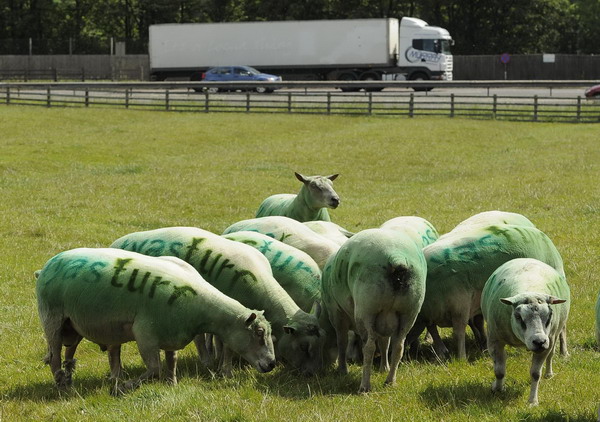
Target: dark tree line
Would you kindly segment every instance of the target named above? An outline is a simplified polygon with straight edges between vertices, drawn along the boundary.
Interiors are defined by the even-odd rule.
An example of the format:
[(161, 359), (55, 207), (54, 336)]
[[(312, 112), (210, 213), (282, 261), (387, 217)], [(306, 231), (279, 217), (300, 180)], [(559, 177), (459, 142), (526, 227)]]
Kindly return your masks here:
[(455, 54), (498, 54), (504, 52), (515, 54), (550, 53), (585, 54), (600, 53), (600, 0), (324, 0), (62, 0), (0, 0), (0, 40), (4, 45), (30, 39), (54, 41), (67, 39), (80, 46), (91, 40), (115, 38), (144, 45), (147, 41), (149, 25), (157, 23), (217, 22), (233, 21), (372, 18), (412, 16), (422, 18), (432, 25), (441, 26), (449, 30), (456, 43), (454, 49)]

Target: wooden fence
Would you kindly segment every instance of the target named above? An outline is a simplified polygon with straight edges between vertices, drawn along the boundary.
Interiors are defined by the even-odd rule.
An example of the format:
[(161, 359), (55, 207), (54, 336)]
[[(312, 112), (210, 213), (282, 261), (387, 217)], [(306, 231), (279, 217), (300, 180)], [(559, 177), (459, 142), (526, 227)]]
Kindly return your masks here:
[(375, 92), (343, 93), (332, 89), (279, 90), (272, 94), (259, 94), (251, 92), (208, 93), (173, 84), (157, 85), (112, 84), (107, 86), (101, 84), (49, 85), (0, 84), (0, 105), (26, 105), (50, 107), (102, 107), (149, 110), (192, 112), (284, 113), (405, 116), (411, 118), (426, 116), (547, 122), (600, 122), (600, 100), (587, 100), (579, 96), (572, 98), (563, 98), (547, 95), (520, 96), (488, 95), (484, 93), (478, 95), (457, 93), (413, 92), (406, 90)]

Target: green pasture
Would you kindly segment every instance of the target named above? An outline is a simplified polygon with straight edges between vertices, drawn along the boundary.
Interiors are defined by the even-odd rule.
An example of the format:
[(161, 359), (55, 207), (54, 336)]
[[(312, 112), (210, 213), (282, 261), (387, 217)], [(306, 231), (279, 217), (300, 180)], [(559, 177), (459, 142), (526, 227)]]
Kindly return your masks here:
[[(175, 113), (143, 111), (0, 106), (0, 421), (28, 420), (337, 421), (594, 421), (600, 401), (600, 356), (594, 340), (594, 304), (600, 288), (600, 125), (542, 124), (436, 118), (358, 117), (296, 115)], [(563, 257), (572, 293), (569, 338), (571, 357), (556, 357), (554, 379), (541, 381), (538, 408), (528, 408), (530, 355), (521, 349), (509, 349), (506, 392), (494, 395), (490, 390), (493, 374), (491, 360), (468, 339), (469, 362), (437, 362), (426, 344), (418, 358), (401, 363), (396, 386), (383, 387), (385, 375), (375, 372), (372, 393), (358, 396), (361, 366), (351, 365), (348, 377), (331, 370), (316, 378), (304, 378), (279, 368), (265, 375), (241, 366), (231, 379), (221, 379), (199, 365), (192, 344), (180, 353), (178, 386), (154, 382), (118, 399), (109, 395), (107, 358), (95, 345), (84, 341), (80, 347), (73, 391), (60, 394), (54, 387), (49, 368), (44, 365), (45, 343), (37, 313), (33, 273), (57, 252), (82, 246), (103, 248), (125, 233), (167, 226), (196, 226), (219, 233), (233, 222), (252, 217), (262, 198), (274, 193), (295, 193), (299, 188), (293, 170), (309, 175), (341, 173), (334, 185), (343, 202), (331, 215), (334, 221), (352, 231), (378, 226), (388, 219), (406, 214), (425, 217), (443, 234), (474, 213), (496, 209), (523, 213), (552, 238)], [(134, 344), (127, 344), (123, 357), (129, 376), (139, 375), (144, 369)], [(450, 344), (450, 331), (442, 330), (443, 335)]]

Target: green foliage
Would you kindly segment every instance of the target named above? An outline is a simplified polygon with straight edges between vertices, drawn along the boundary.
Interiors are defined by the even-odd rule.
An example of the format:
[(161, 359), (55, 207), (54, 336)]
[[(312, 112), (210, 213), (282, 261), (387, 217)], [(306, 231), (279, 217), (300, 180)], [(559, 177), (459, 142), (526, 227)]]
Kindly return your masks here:
[[(530, 421), (594, 421), (599, 402), (600, 362), (594, 339), (594, 306), (598, 292), (600, 234), (598, 125), (539, 124), (435, 118), (363, 117), (174, 113), (95, 109), (47, 109), (39, 107), (2, 107), (0, 147), (0, 274), (2, 322), (0, 326), (0, 420), (100, 420), (305, 421), (309, 420)], [(508, 349), (507, 391), (494, 396), (490, 390), (493, 374), (490, 356), (477, 350), (473, 337), (468, 337), (469, 362), (436, 362), (428, 345), (416, 359), (400, 364), (397, 386), (383, 387), (384, 374), (374, 373), (372, 394), (357, 395), (361, 369), (353, 364), (347, 377), (330, 371), (317, 378), (302, 378), (279, 368), (265, 375), (246, 367), (236, 370), (233, 379), (222, 380), (200, 367), (192, 345), (182, 351), (179, 366), (179, 386), (151, 383), (119, 399), (109, 396), (107, 357), (86, 340), (77, 352), (78, 368), (74, 377), (74, 391), (60, 394), (54, 387), (49, 369), (40, 362), (46, 349), (36, 309), (33, 272), (59, 251), (81, 246), (102, 247), (129, 232), (185, 224), (219, 232), (232, 223), (252, 216), (262, 199), (273, 193), (295, 193), (299, 187), (292, 171), (308, 174), (341, 174), (334, 184), (343, 201), (338, 209), (331, 211), (333, 221), (352, 231), (370, 228), (399, 215), (417, 215), (428, 219), (442, 234), (476, 212), (497, 209), (523, 213), (549, 235), (563, 256), (573, 300), (569, 322), (570, 359), (555, 358), (555, 379), (540, 381), (540, 406), (531, 410), (527, 405), (530, 355), (521, 349)], [(139, 375), (144, 369), (134, 343), (124, 346), (123, 359), (129, 376)], [(454, 348), (447, 329), (441, 335)]]

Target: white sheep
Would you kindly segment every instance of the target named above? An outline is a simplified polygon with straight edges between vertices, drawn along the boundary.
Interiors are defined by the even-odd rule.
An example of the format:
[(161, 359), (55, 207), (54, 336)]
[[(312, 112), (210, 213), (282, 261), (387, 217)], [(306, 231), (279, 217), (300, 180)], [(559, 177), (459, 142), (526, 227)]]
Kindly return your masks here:
[(327, 176), (304, 176), (296, 172), (295, 175), (303, 184), (298, 194), (278, 194), (270, 196), (261, 203), (255, 217), (274, 216), (286, 216), (301, 222), (317, 220), (330, 221), (330, 217), (327, 208), (335, 209), (339, 206), (340, 202), (339, 196), (333, 188), (333, 182), (338, 176), (338, 174)]
[(344, 243), (351, 237), (355, 234), (347, 230), (335, 223), (327, 221), (307, 221), (302, 223), (315, 232), (331, 240), (341, 246)]
[(288, 217), (280, 216), (269, 216), (265, 217), (243, 220), (233, 224), (224, 230), (223, 234), (227, 234), (240, 231), (253, 231), (261, 233), (301, 250), (305, 252), (312, 257), (319, 266), (322, 269), (328, 259), (339, 249), (340, 245), (316, 233), (301, 223)]
[[(71, 386), (75, 351), (82, 337), (109, 348), (112, 358), (123, 343), (135, 340), (147, 369), (140, 377), (117, 388), (114, 392), (136, 388), (141, 382), (160, 376), (160, 349), (165, 350), (167, 366), (166, 380), (176, 384), (176, 351), (186, 346), (198, 334), (206, 332), (220, 336), (226, 345), (241, 355), (263, 373), (275, 368), (275, 360), (270, 325), (261, 312), (251, 310), (220, 292), (204, 280), (191, 266), (179, 259), (171, 257), (155, 258), (117, 249), (76, 249), (60, 253), (49, 260), (37, 275), (36, 291), (39, 314), (48, 344), (50, 367), (57, 386), (62, 389)], [(111, 362), (111, 378), (117, 382), (121, 372), (120, 360)], [(66, 346), (64, 368), (61, 357), (62, 345)]]
[[(363, 373), (359, 392), (366, 392), (371, 390), (370, 376), (377, 343), (381, 352), (381, 370), (390, 370), (385, 382), (392, 385), (395, 381), (397, 368), (403, 353), (405, 337), (412, 326), (421, 306), (425, 293), (426, 264), (421, 248), (417, 246), (413, 240), (401, 233), (382, 229), (368, 229), (358, 233), (348, 240), (328, 262), (323, 271), (323, 302), (336, 333), (338, 348), (338, 368), (341, 373), (347, 373), (346, 354), (349, 330), (354, 330), (364, 340), (363, 353)], [(391, 336), (391, 366), (387, 361)]]
[[(465, 329), (471, 320), (481, 319), (480, 298), (485, 283), (494, 270), (504, 263), (515, 258), (534, 258), (549, 264), (564, 276), (563, 261), (552, 241), (544, 233), (535, 228), (510, 225), (477, 226), (444, 235), (423, 250), (428, 265), (426, 297), (414, 327), (409, 336), (408, 342), (413, 343), (426, 326), (433, 337), (435, 350), (438, 355), (445, 356), (449, 352), (438, 335), (436, 327), (452, 327), (460, 359), (466, 359), (465, 340)], [(566, 354), (566, 336), (561, 338), (561, 352)], [(484, 339), (483, 323), (477, 325)]]
[(416, 243), (422, 247), (422, 248), (432, 243), (440, 237), (435, 227), (430, 222), (423, 218), (415, 216), (400, 216), (388, 220), (381, 225), (380, 228), (385, 229), (390, 229), (403, 232), (413, 239)]
[(468, 229), (479, 226), (502, 225), (512, 225), (528, 227), (536, 227), (528, 218), (518, 213), (495, 210), (490, 211), (485, 211), (474, 215), (460, 222), (451, 232), (456, 232), (464, 229)]
[(544, 375), (547, 379), (553, 376), (552, 360), (556, 343), (566, 324), (570, 306), (570, 291), (564, 276), (548, 265), (534, 259), (522, 258), (509, 261), (498, 268), (487, 281), (483, 290), (481, 301), (482, 312), (488, 327), (488, 349), (494, 363), (495, 380), (492, 386), (492, 391), (502, 391), (504, 387), (504, 380), (506, 369), (506, 358), (505, 345), (523, 346), (532, 352), (531, 375), (531, 387), (528, 401), (530, 405), (538, 405), (538, 390), (542, 367), (545, 360), (546, 366)]
[(301, 309), (307, 312), (311, 311), (316, 301), (321, 299), (321, 271), (316, 262), (307, 254), (300, 250), (261, 233), (248, 231), (241, 231), (222, 235), (227, 239), (237, 241), (253, 247), (265, 256), (269, 261), (274, 277)]
[(275, 340), (276, 356), (287, 365), (294, 367), (307, 374), (314, 374), (322, 368), (322, 351), (325, 333), (319, 328), (317, 316), (303, 312), (274, 278), (269, 262), (264, 255), (252, 247), (195, 227), (171, 227), (128, 234), (113, 242), (112, 247), (134, 251), (153, 256), (169, 255), (178, 257), (189, 263), (210, 283), (225, 294), (237, 300), (245, 306), (263, 310), (267, 319), (271, 324)]

